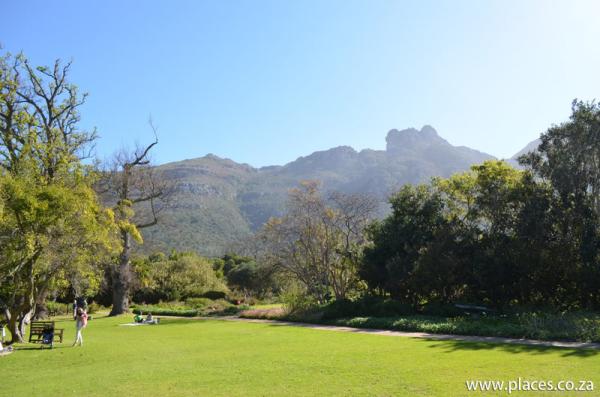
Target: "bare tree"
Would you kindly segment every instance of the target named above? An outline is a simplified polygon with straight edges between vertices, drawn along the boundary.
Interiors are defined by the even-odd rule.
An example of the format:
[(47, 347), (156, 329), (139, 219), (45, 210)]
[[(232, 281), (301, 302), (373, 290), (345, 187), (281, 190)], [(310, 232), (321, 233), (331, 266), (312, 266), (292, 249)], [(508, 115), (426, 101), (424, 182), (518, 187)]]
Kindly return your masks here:
[(132, 277), (130, 264), (131, 260), (131, 254), (134, 242), (143, 243), (141, 230), (156, 225), (159, 219), (159, 214), (166, 206), (171, 184), (158, 176), (155, 168), (151, 166), (150, 152), (158, 143), (155, 127), (150, 122), (155, 138), (153, 142), (145, 146), (139, 146), (133, 150), (124, 149), (115, 154), (109, 171), (105, 173), (99, 189), (104, 196), (113, 200), (115, 213), (120, 229), (122, 248), (117, 262), (112, 269), (113, 304), (110, 315), (117, 315), (128, 312)]
[(97, 135), (95, 130), (91, 131), (82, 130), (79, 125), (80, 118), (79, 109), (86, 102), (87, 93), (79, 94), (77, 86), (68, 81), (72, 62), (64, 63), (57, 59), (52, 67), (39, 66), (34, 68), (22, 54), (13, 58), (6, 56), (0, 59), (0, 98), (0, 166), (15, 174), (24, 156), (34, 159), (42, 174), (51, 183), (57, 171), (64, 164), (90, 157)]
[(376, 207), (375, 200), (369, 197), (358, 195), (345, 195), (341, 193), (334, 193), (329, 196), (329, 200), (324, 199), (319, 190), (319, 183), (314, 181), (304, 181), (300, 188), (291, 190), (286, 215), (280, 218), (272, 218), (259, 233), (264, 247), (264, 259), (281, 268), (303, 284), (309, 293), (319, 301), (324, 301), (330, 290), (339, 299), (344, 299), (355, 285), (357, 278), (357, 264), (366, 241), (364, 231)]
[(343, 299), (355, 285), (358, 280), (357, 274), (363, 248), (368, 242), (365, 230), (372, 218), (377, 208), (377, 200), (373, 197), (360, 194), (345, 194), (338, 192), (334, 192), (329, 195), (329, 205), (332, 210), (332, 216), (324, 218), (324, 222), (329, 223), (329, 227), (335, 236), (336, 245), (334, 259), (328, 266), (329, 277), (336, 299)]

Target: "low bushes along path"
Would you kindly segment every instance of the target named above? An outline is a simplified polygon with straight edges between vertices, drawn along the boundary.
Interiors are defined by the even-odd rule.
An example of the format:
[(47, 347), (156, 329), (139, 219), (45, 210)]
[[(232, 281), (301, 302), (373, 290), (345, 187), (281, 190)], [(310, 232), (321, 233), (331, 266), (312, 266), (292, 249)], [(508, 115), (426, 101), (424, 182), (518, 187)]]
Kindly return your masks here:
[(388, 336), (418, 338), (437, 340), (443, 340), (473, 342), (478, 342), (508, 344), (549, 347), (555, 347), (577, 349), (596, 349), (600, 350), (600, 343), (573, 342), (565, 341), (548, 341), (529, 339), (521, 339), (500, 337), (436, 334), (420, 332), (414, 332), (396, 331), (380, 329), (368, 329), (329, 325), (316, 324), (293, 322), (276, 320), (244, 318), (231, 316), (218, 318), (229, 321), (241, 321), (259, 323), (266, 323), (284, 326), (291, 326), (323, 330), (369, 334)]

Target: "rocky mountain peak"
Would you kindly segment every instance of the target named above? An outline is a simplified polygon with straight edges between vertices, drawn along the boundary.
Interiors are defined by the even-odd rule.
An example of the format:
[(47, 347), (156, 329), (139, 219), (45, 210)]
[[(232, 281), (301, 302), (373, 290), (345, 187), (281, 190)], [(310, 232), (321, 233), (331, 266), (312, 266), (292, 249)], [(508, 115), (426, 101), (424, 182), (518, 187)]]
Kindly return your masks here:
[(435, 129), (429, 125), (424, 125), (420, 131), (414, 128), (410, 128), (402, 130), (393, 129), (389, 131), (386, 137), (386, 150), (389, 152), (394, 152), (410, 150), (426, 147), (433, 144), (448, 143), (444, 139), (440, 137)]

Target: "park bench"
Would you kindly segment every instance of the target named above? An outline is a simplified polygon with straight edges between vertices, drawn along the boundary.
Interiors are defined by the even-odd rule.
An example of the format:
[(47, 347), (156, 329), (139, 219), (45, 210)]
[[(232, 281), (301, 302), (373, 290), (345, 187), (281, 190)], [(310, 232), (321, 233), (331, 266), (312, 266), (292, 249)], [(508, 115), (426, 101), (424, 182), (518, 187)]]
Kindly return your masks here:
[(454, 306), (459, 309), (463, 311), (467, 314), (471, 315), (475, 314), (476, 315), (482, 315), (493, 314), (496, 312), (493, 309), (483, 306), (467, 304), (455, 304)]
[(58, 337), (60, 343), (64, 342), (63, 341), (63, 333), (64, 329), (59, 329), (55, 328), (55, 321), (32, 321), (30, 325), (30, 332), (29, 343), (44, 343), (44, 331), (48, 329), (53, 329), (53, 338), (52, 342)]

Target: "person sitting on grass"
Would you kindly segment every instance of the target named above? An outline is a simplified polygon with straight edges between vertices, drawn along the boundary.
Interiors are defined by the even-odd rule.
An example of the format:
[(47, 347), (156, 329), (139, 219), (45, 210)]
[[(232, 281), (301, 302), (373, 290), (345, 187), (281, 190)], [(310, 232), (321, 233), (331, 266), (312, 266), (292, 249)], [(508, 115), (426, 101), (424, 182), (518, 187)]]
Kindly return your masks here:
[(11, 346), (3, 347), (2, 343), (0, 341), (0, 355), (9, 353), (13, 351), (13, 347)]
[(142, 314), (144, 313), (139, 313), (141, 314), (136, 314), (134, 317), (134, 322), (137, 323), (142, 323), (143, 321), (143, 319)]
[(159, 320), (158, 318), (154, 318), (151, 313), (148, 313), (148, 314), (144, 322), (146, 324), (158, 324)]

